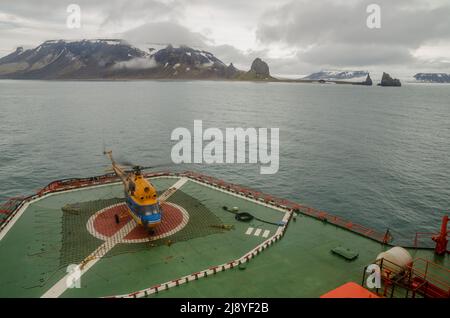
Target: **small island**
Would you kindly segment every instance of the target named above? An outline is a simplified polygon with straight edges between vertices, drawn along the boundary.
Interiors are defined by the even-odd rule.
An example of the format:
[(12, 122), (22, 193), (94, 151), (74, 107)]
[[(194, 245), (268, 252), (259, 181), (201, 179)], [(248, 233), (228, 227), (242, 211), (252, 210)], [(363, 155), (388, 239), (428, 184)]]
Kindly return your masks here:
[(401, 83), (399, 79), (392, 78), (388, 73), (383, 72), (382, 78), (380, 84), (379, 82), (378, 86), (389, 87), (401, 87)]

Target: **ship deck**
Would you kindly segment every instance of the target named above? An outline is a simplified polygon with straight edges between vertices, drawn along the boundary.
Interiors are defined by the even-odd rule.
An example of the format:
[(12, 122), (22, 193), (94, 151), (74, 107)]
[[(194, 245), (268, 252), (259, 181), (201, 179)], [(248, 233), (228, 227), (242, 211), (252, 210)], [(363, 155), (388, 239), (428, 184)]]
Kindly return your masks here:
[[(317, 297), (347, 282), (361, 283), (364, 267), (374, 262), (376, 256), (391, 247), (370, 237), (357, 234), (344, 228), (283, 206), (270, 204), (247, 195), (188, 177), (167, 175), (150, 177), (151, 181), (166, 200), (163, 204), (163, 223), (153, 236), (138, 228), (124, 212), (122, 184), (116, 182), (48, 192), (30, 199), (19, 207), (0, 232), (0, 297), (263, 297)], [(438, 257), (430, 249), (409, 249), (413, 258), (423, 258), (449, 268), (449, 255)], [(330, 251), (339, 246), (358, 252), (356, 260), (348, 261)], [(238, 207), (240, 212), (248, 212), (257, 217), (249, 222), (237, 221), (233, 213), (224, 208)], [(79, 286), (67, 284), (75, 265), (80, 275)], [(114, 220), (115, 213), (121, 216), (121, 222), (117, 225)]]

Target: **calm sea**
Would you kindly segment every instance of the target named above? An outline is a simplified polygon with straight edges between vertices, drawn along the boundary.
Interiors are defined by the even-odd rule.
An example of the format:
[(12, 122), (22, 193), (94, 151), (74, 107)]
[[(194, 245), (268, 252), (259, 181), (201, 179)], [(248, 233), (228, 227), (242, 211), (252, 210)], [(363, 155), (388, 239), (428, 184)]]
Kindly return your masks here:
[(171, 130), (184, 126), (192, 131), (194, 119), (202, 119), (204, 128), (251, 127), (280, 127), (280, 169), (276, 175), (259, 175), (259, 164), (185, 165), (176, 169), (195, 170), (315, 207), (382, 231), (389, 228), (400, 235), (409, 236), (418, 231), (437, 231), (442, 215), (450, 210), (450, 85), (406, 85), (400, 88), (361, 87), (344, 85), (332, 85), (195, 81), (66, 82), (46, 81), (0, 81), (0, 199), (31, 193), (55, 179), (103, 174), (108, 161), (102, 154), (104, 148), (111, 148), (119, 160), (147, 165), (171, 162), (170, 153), (174, 143), (170, 139)]

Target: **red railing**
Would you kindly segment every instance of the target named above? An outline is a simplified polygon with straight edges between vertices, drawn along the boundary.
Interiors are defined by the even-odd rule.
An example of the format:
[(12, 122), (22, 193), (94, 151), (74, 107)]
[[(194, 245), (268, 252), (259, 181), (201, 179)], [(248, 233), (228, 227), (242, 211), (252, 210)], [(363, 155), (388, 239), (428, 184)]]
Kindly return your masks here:
[(450, 270), (444, 267), (430, 261), (420, 258), (416, 258), (413, 262), (410, 268), (411, 272), (411, 289), (414, 293), (418, 292), (426, 297), (435, 298), (450, 298)]
[[(415, 234), (414, 243), (414, 247), (417, 248), (421, 246), (420, 241), (424, 242), (424, 239), (428, 239), (428, 243), (431, 244), (432, 240), (432, 236), (436, 235), (436, 233), (424, 232), (418, 232)], [(423, 247), (423, 244), (422, 245)]]
[[(0, 231), (6, 226), (21, 206), (26, 202), (32, 200), (50, 193), (61, 192), (73, 189), (106, 184), (117, 182), (120, 180), (115, 174), (105, 174), (105, 175), (83, 178), (75, 178), (53, 181), (43, 188), (38, 190), (36, 194), (25, 197), (13, 198), (9, 198), (7, 201), (0, 205)], [(159, 172), (147, 174), (149, 176), (170, 175), (170, 172)]]
[[(370, 228), (314, 208), (310, 207), (285, 199), (280, 198), (258, 191), (252, 190), (242, 186), (226, 182), (220, 179), (204, 175), (200, 173), (189, 171), (178, 173), (167, 171), (146, 173), (145, 177), (168, 176), (185, 176), (213, 186), (245, 196), (270, 205), (285, 209), (291, 209), (298, 213), (306, 215), (340, 227), (369, 238), (384, 244), (389, 243), (392, 239), (388, 233), (382, 233)], [(41, 189), (34, 195), (22, 198), (20, 202), (12, 200), (7, 201), (0, 209), (2, 213), (8, 215), (0, 223), (3, 222), (2, 227), (10, 218), (10, 217), (22, 202), (42, 196), (48, 193), (66, 191), (72, 189), (118, 182), (119, 178), (112, 173), (103, 175), (85, 178), (76, 178), (59, 180), (52, 182), (45, 187)]]
[(195, 172), (188, 171), (183, 174), (191, 178), (214, 185), (220, 188), (224, 188), (227, 190), (235, 192), (265, 203), (268, 204), (283, 208), (292, 209), (295, 211), (323, 221), (346, 229), (374, 240), (383, 243), (388, 243), (391, 241), (391, 237), (385, 233), (381, 233), (373, 229), (357, 224), (334, 215), (332, 215), (324, 211), (319, 210), (284, 199), (279, 198), (262, 192), (251, 190), (242, 186), (229, 183), (222, 180)]
[(19, 205), (21, 205), (22, 202), (28, 198), (25, 197), (12, 197), (0, 205), (0, 216), (2, 215), (4, 217), (0, 217), (0, 223), (5, 222), (11, 213), (15, 211)]
[(448, 247), (448, 243), (450, 235), (450, 231), (448, 230), (448, 226), (449, 216), (444, 214), (442, 221), (441, 228), (439, 233), (431, 233), (417, 232), (415, 236), (414, 242), (414, 246), (416, 249), (419, 245), (419, 240), (424, 238), (428, 239), (427, 242), (429, 243), (433, 242), (435, 246), (435, 253), (439, 255), (443, 255), (449, 252)]
[[(428, 260), (421, 258), (416, 258), (409, 264), (404, 267), (383, 258), (376, 261), (376, 263), (379, 267), (382, 281), (381, 292), (378, 288), (376, 292), (384, 297), (410, 297), (414, 298), (419, 295), (423, 297), (432, 298), (450, 298), (450, 270), (442, 266)], [(364, 269), (362, 285), (365, 284), (367, 265)]]

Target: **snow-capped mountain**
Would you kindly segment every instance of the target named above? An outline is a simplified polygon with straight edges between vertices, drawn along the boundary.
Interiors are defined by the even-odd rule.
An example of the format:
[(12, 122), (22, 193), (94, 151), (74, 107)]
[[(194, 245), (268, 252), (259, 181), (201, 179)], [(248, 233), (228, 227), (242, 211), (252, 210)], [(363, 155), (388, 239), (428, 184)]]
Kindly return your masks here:
[(419, 73), (413, 76), (417, 81), (421, 82), (430, 83), (450, 83), (450, 74), (442, 73)]
[(349, 71), (329, 70), (324, 70), (319, 72), (313, 73), (301, 79), (304, 80), (314, 80), (337, 81), (344, 81), (348, 80), (355, 81), (364, 81), (369, 73), (366, 71)]
[(27, 50), (19, 48), (14, 52), (0, 59), (0, 78), (48, 79), (121, 78), (232, 78), (239, 75), (241, 71), (235, 69), (233, 65), (227, 66), (210, 52), (194, 49), (186, 46), (176, 47), (169, 45), (161, 49), (149, 49), (145, 51), (135, 47), (122, 40), (110, 39), (99, 39), (95, 40), (67, 41), (64, 40), (47, 41), (33, 49)]
[(121, 61), (127, 61), (136, 58), (147, 58), (149, 54), (130, 46), (126, 43), (120, 40), (100, 40), (65, 41), (61, 40), (51, 41), (47, 41), (33, 49), (27, 50), (19, 48), (11, 54), (0, 59), (0, 76), (12, 78), (37, 78), (41, 79), (64, 78), (71, 77), (78, 78), (89, 77), (93, 74), (97, 74), (100, 78), (115, 64)]

